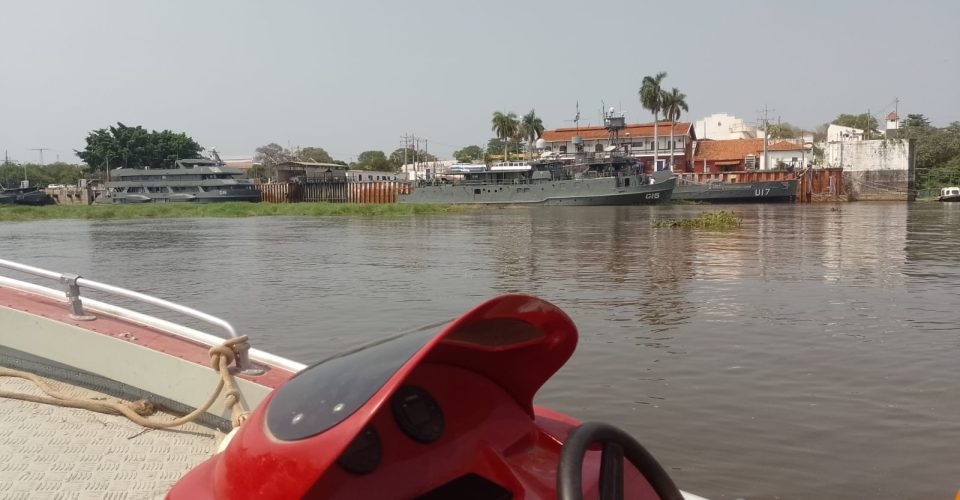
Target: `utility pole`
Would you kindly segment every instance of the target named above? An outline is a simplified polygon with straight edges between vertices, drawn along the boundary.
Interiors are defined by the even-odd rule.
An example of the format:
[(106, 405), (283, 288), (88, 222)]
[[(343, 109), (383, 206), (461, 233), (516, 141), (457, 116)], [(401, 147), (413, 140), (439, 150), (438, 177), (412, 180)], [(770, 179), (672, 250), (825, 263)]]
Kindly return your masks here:
[(39, 147), (37, 148), (32, 148), (29, 150), (34, 151), (39, 151), (40, 165), (43, 166), (44, 164), (43, 155), (43, 151), (52, 151), (52, 148)]
[(763, 162), (762, 167), (765, 169), (769, 169), (768, 160), (768, 146), (769, 124), (768, 113), (776, 110), (769, 110), (766, 104), (762, 111), (764, 115), (763, 120), (764, 131), (763, 154)]

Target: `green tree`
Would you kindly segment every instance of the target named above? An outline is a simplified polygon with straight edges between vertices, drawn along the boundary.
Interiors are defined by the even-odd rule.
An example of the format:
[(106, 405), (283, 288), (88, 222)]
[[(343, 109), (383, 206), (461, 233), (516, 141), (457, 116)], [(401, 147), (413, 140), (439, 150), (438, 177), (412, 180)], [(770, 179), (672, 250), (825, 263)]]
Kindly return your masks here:
[(832, 121), (832, 124), (859, 129), (864, 131), (864, 139), (866, 140), (883, 138), (883, 136), (879, 131), (877, 119), (871, 115), (865, 113), (857, 115), (842, 114)]
[(790, 139), (799, 137), (802, 132), (799, 127), (797, 127), (789, 123), (780, 123), (776, 124), (772, 124), (768, 126), (766, 132), (769, 139), (773, 140)]
[(358, 156), (358, 161), (352, 164), (351, 168), (362, 170), (383, 171), (391, 170), (389, 161), (383, 151), (375, 150), (363, 151)]
[(515, 113), (511, 112), (505, 114), (498, 111), (493, 113), (492, 124), (492, 130), (498, 138), (504, 141), (504, 162), (509, 159), (506, 143), (507, 140), (518, 138), (519, 126), (519, 122)]
[(7, 188), (19, 186), (21, 180), (25, 179), (29, 181), (31, 186), (45, 187), (52, 184), (74, 186), (78, 184), (79, 179), (86, 177), (90, 173), (85, 166), (60, 162), (45, 165), (31, 164), (18, 164), (10, 163), (0, 166), (0, 185)]
[(914, 141), (916, 174), (922, 188), (936, 188), (943, 187), (948, 184), (953, 185), (960, 184), (960, 176), (956, 170), (960, 163), (960, 122), (954, 122), (946, 127), (940, 128), (932, 126), (922, 115), (917, 115), (918, 120), (910, 120), (909, 116), (901, 130), (904, 137)]
[(685, 100), (687, 96), (674, 87), (670, 92), (664, 92), (663, 97), (663, 110), (665, 117), (671, 122), (670, 141), (671, 154), (669, 164), (672, 171), (674, 164), (673, 146), (674, 142), (674, 129), (683, 112), (689, 110), (688, 106)]
[(423, 162), (432, 162), (438, 160), (435, 156), (424, 151), (413, 148), (398, 148), (392, 152), (388, 158), (390, 165), (394, 171), (398, 171), (404, 163)]
[[(511, 139), (492, 138), (488, 142), (486, 150), (488, 154), (493, 154), (493, 152), (505, 151), (510, 155), (517, 155), (520, 153), (521, 145), (519, 141)], [(508, 157), (506, 154), (504, 158)]]
[(203, 149), (196, 141), (182, 133), (175, 133), (169, 130), (157, 131), (148, 131), (141, 126), (129, 127), (118, 121), (117, 126), (93, 131), (88, 134), (84, 151), (74, 151), (93, 170), (105, 170), (108, 165), (112, 168), (120, 167), (141, 168), (139, 167), (166, 168), (172, 167), (176, 159), (198, 157)]
[(484, 160), (484, 149), (479, 146), (474, 145), (470, 145), (454, 152), (453, 156), (458, 162), (465, 163), (469, 163), (475, 160)]
[(519, 133), (522, 139), (527, 140), (527, 146), (528, 156), (531, 155), (533, 150), (535, 141), (541, 137), (544, 130), (542, 119), (536, 116), (535, 111), (532, 109), (529, 113), (525, 114), (522, 118), (519, 125)]
[(306, 147), (297, 151), (297, 157), (304, 161), (323, 163), (332, 163), (333, 159), (326, 150), (320, 147)]
[(262, 165), (264, 171), (268, 176), (278, 177), (278, 165), (288, 161), (293, 161), (297, 158), (294, 152), (275, 143), (270, 143), (255, 149), (254, 162)]
[(656, 169), (658, 160), (658, 128), (659, 114), (663, 108), (664, 92), (662, 88), (662, 82), (667, 77), (667, 72), (660, 72), (653, 76), (645, 76), (638, 92), (641, 105), (648, 110), (654, 115), (654, 169)]

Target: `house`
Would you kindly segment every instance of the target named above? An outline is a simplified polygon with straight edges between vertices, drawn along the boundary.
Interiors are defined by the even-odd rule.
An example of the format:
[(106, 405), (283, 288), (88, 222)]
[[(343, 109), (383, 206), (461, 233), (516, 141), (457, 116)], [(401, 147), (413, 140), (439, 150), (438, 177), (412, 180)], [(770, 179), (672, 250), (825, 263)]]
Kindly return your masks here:
[(767, 145), (767, 156), (769, 160), (769, 166), (765, 164), (764, 155), (764, 139), (707, 140), (697, 141), (693, 157), (693, 172), (714, 173), (753, 170), (771, 170), (781, 168), (799, 168), (812, 159), (812, 153), (803, 145), (788, 141), (782, 141)]
[(721, 140), (744, 139), (751, 139), (762, 137), (755, 126), (746, 122), (742, 119), (736, 117), (725, 113), (715, 113), (699, 120), (694, 123), (694, 129), (701, 140)]
[[(559, 153), (562, 157), (566, 156), (571, 157), (577, 152), (604, 152), (606, 147), (611, 146), (610, 133), (605, 127), (595, 126), (593, 127), (563, 128), (544, 131), (541, 137), (544, 151)], [(672, 157), (673, 171), (691, 171), (691, 163), (692, 145), (697, 136), (689, 122), (677, 122), (674, 126), (667, 120), (658, 123), (658, 140), (659, 146), (657, 171), (666, 169)], [(644, 171), (653, 171), (654, 151), (654, 123), (626, 124), (619, 130), (618, 146), (626, 154), (637, 159)], [(674, 143), (670, 144), (672, 127)]]
[(277, 165), (277, 180), (280, 182), (294, 182), (302, 180), (313, 180), (346, 181), (346, 175), (347, 167), (343, 165), (331, 163), (323, 163), (299, 161), (286, 161)]

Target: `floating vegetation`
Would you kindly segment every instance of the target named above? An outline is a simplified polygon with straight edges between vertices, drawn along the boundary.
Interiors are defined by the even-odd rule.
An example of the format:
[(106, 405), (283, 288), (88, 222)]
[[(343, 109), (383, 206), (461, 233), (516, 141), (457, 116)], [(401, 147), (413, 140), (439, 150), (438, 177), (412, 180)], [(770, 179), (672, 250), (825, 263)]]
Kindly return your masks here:
[(714, 230), (731, 230), (740, 227), (743, 218), (732, 212), (721, 211), (703, 213), (696, 217), (673, 219), (661, 219), (654, 222), (654, 227), (659, 228), (678, 228), (691, 229)]
[(204, 203), (165, 203), (98, 205), (67, 205), (33, 206), (0, 205), (0, 221), (27, 221), (57, 219), (126, 219), (159, 218), (234, 217), (282, 216), (404, 216), (409, 215), (455, 213), (470, 210), (469, 207), (450, 205), (420, 204), (366, 204), (324, 203), (297, 203), (283, 204), (238, 202)]

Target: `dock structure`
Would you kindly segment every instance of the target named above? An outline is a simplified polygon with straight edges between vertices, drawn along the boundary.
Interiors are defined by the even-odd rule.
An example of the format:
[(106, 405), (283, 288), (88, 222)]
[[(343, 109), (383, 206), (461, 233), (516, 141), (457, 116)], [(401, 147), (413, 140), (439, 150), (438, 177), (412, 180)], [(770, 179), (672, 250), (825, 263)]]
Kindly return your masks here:
[(397, 181), (371, 181), (365, 182), (343, 181), (306, 181), (304, 182), (293, 182), (262, 184), (258, 186), (261, 192), (261, 201), (273, 203), (318, 202), (341, 203), (361, 203), (384, 204), (395, 203), (397, 194), (409, 194), (410, 186), (407, 182)]

